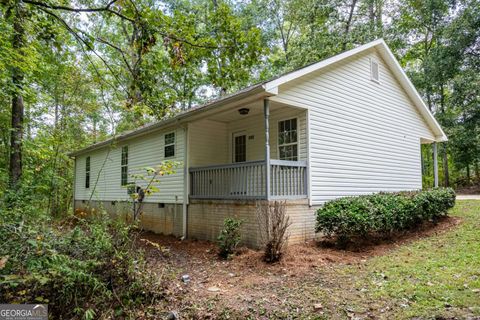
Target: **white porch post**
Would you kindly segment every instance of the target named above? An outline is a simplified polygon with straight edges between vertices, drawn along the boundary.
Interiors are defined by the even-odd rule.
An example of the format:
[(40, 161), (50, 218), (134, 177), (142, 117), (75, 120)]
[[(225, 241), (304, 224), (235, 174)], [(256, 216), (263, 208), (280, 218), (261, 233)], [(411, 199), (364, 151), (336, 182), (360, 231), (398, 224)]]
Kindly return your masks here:
[(437, 144), (435, 141), (432, 146), (433, 148), (433, 159), (434, 177), (434, 187), (438, 187), (438, 165), (437, 148)]
[(265, 137), (265, 167), (266, 177), (265, 181), (266, 185), (265, 184), (266, 196), (266, 201), (270, 200), (270, 194), (271, 196), (270, 189), (270, 155), (269, 134), (269, 100), (265, 99), (264, 100), (264, 115)]

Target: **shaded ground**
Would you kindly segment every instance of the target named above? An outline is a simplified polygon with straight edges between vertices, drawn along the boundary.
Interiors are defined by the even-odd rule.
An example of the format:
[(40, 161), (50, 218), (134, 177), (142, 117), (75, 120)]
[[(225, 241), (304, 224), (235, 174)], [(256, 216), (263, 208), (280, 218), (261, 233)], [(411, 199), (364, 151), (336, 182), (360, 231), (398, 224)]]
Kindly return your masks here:
[[(272, 318), (339, 318), (354, 319), (431, 318), (436, 316), (468, 318), (480, 315), (480, 209), (480, 201), (462, 201), (456, 206), (452, 217), (444, 220), (436, 226), (426, 225), (422, 230), (400, 236), (396, 242), (383, 242), (355, 248), (349, 251), (320, 247), (314, 243), (291, 246), (283, 262), (270, 266), (261, 261), (261, 252), (244, 249), (229, 262), (217, 259), (215, 245), (200, 241), (180, 241), (174, 238), (145, 233), (142, 239), (142, 246), (146, 249), (148, 262), (153, 270), (163, 270), (159, 276), (166, 280), (167, 286), (166, 302), (158, 306), (158, 310), (175, 310), (182, 318), (239, 318), (265, 319)], [(187, 283), (180, 281), (183, 274), (188, 274), (191, 280)]]
[(480, 185), (474, 185), (470, 186), (462, 187), (456, 189), (455, 192), (456, 190), (457, 195), (480, 195)]

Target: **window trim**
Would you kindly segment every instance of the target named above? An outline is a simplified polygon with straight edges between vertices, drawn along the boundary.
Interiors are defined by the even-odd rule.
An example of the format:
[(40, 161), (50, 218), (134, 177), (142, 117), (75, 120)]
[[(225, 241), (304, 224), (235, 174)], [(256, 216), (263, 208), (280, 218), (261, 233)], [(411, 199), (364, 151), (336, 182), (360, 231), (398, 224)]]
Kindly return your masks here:
[[(300, 140), (299, 127), (300, 127), (299, 123), (299, 118), (300, 117), (297, 116), (293, 117), (288, 117), (280, 119), (277, 122), (277, 137), (276, 141), (277, 145), (277, 156), (279, 160), (283, 160), (281, 159), (280, 158), (280, 147), (283, 146), (297, 145), (297, 160), (286, 160), (289, 161), (299, 161), (300, 159), (300, 148), (299, 150), (300, 144)], [(292, 143), (280, 144), (279, 141), (279, 127), (280, 122), (285, 121), (292, 120), (294, 119), (296, 120), (297, 128), (297, 141)]]
[[(176, 131), (170, 131), (172, 132), (168, 132), (163, 135), (164, 139), (164, 159), (170, 159), (175, 158), (176, 154)], [(173, 155), (167, 157), (165, 153), (165, 148), (168, 146), (172, 146), (173, 144)], [(170, 135), (168, 134), (173, 134), (174, 139), (173, 143), (166, 144), (166, 142), (165, 140), (167, 135)]]
[[(373, 59), (375, 58), (370, 58), (370, 80), (378, 84), (380, 84), (380, 65), (378, 61), (379, 60)], [(377, 66), (377, 71), (378, 79), (375, 79), (373, 75), (374, 75), (373, 70), (373, 65), (376, 64)]]
[[(91, 156), (87, 156), (85, 162), (85, 189), (89, 189), (90, 187), (91, 168)], [(87, 169), (88, 166), (88, 171)]]
[[(123, 188), (123, 186), (128, 186), (128, 170), (129, 158), (128, 160), (129, 152), (129, 147), (128, 145), (124, 145), (121, 149), (121, 163), (120, 167), (121, 179), (120, 184)], [(126, 149), (126, 162), (125, 165), (123, 160), (124, 160), (123, 156), (125, 147)], [(123, 168), (126, 168), (126, 173), (125, 182), (124, 179), (123, 174), (124, 174)]]

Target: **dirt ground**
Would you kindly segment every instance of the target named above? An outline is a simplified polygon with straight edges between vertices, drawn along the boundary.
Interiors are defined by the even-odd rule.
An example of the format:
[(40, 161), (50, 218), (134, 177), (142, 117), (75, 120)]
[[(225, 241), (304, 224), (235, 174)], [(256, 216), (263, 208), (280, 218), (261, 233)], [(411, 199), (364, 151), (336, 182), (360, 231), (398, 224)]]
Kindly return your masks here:
[[(342, 285), (328, 276), (333, 269), (348, 265), (360, 265), (372, 257), (382, 255), (406, 242), (442, 232), (460, 223), (460, 218), (448, 217), (436, 225), (426, 224), (418, 231), (397, 235), (395, 241), (381, 240), (350, 246), (346, 251), (317, 242), (289, 246), (284, 258), (280, 263), (267, 264), (262, 261), (262, 252), (243, 248), (230, 260), (220, 260), (217, 255), (217, 248), (212, 242), (188, 240), (182, 241), (173, 237), (144, 233), (139, 240), (145, 250), (147, 262), (153, 270), (163, 270), (158, 275), (166, 284), (166, 301), (161, 307), (174, 312), (182, 318), (241, 318), (245, 317), (258, 318), (269, 318), (275, 315), (288, 317), (289, 312), (282, 313), (282, 310), (291, 309), (291, 294), (300, 284), (311, 283), (333, 288)], [(294, 304), (322, 314), (321, 310), (324, 306), (319, 305), (305, 297), (304, 301), (296, 301), (304, 298), (296, 296)], [(182, 279), (183, 274), (191, 279), (185, 283)]]
[(457, 188), (456, 191), (457, 195), (480, 195), (480, 185), (473, 185), (471, 186)]

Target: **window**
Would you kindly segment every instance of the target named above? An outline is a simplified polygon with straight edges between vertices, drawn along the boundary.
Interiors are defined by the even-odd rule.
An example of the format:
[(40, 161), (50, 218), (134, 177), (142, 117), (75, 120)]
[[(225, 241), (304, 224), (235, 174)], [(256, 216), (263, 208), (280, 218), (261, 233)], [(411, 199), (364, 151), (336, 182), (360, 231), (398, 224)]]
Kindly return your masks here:
[(370, 61), (371, 80), (376, 81), (374, 82), (379, 82), (379, 67), (378, 62), (377, 62), (372, 59)]
[(243, 135), (234, 135), (234, 162), (245, 162), (246, 160), (246, 135), (242, 134)]
[(282, 160), (298, 161), (298, 149), (297, 126), (297, 119), (295, 118), (293, 119), (279, 121), (278, 126), (278, 137), (279, 159)]
[(173, 132), (171, 133), (165, 134), (164, 139), (165, 144), (164, 149), (164, 158), (174, 157), (175, 155), (175, 133)]
[(85, 188), (87, 188), (88, 189), (90, 185), (90, 157), (89, 155), (86, 159), (85, 176)]
[(121, 162), (121, 186), (126, 186), (128, 183), (128, 146), (124, 146), (122, 147)]

